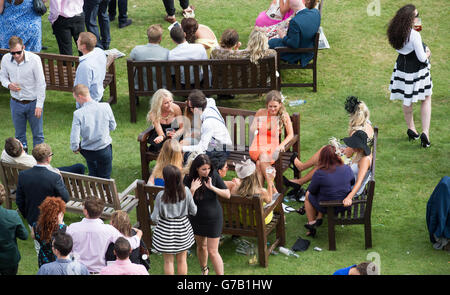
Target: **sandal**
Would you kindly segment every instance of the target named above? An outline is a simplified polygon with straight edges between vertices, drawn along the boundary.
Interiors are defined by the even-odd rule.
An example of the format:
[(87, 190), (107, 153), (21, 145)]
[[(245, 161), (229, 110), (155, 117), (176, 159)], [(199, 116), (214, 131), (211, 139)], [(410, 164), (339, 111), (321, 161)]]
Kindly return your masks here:
[(296, 211), (298, 214), (303, 215), (306, 213), (305, 208), (305, 206), (303, 206), (297, 210)]
[(176, 22), (176, 18), (177, 17), (173, 16), (166, 15), (164, 19), (166, 21), (172, 24)]
[(202, 273), (202, 275), (208, 275), (209, 273), (209, 268), (207, 265), (201, 269)]

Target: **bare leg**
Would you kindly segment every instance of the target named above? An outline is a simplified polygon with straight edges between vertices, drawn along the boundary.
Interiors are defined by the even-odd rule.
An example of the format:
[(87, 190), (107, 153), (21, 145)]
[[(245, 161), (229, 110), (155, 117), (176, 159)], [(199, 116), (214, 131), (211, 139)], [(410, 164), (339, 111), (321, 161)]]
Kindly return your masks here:
[(313, 175), (318, 168), (316, 167), (315, 167), (309, 171), (306, 175), (298, 179), (293, 179), (289, 181), (291, 181), (297, 184), (302, 185), (310, 181), (311, 180)]
[(223, 261), (220, 255), (219, 250), (218, 251), (219, 247), (220, 238), (207, 238), (207, 251), (210, 258), (215, 271), (216, 275), (223, 275), (224, 273), (224, 268)]
[(408, 129), (410, 129), (416, 133), (418, 132), (416, 131), (413, 116), (413, 109), (412, 104), (409, 106), (407, 106), (403, 105), (403, 108), (404, 116)]
[(163, 254), (164, 262), (164, 273), (167, 275), (174, 275), (174, 255), (172, 254)]
[(317, 214), (317, 212), (316, 210), (309, 201), (309, 191), (307, 191), (305, 195), (305, 203), (304, 201), (306, 214), (308, 221), (308, 223), (312, 224), (315, 222)]
[(187, 261), (187, 251), (183, 251), (183, 252), (176, 254), (177, 266), (177, 274), (180, 275), (187, 275), (188, 270)]
[(429, 132), (431, 116), (431, 96), (427, 96), (423, 102), (422, 100), (421, 111), (422, 131), (427, 137), (429, 140)]
[(303, 163), (297, 157), (294, 161), (295, 166), (300, 170), (298, 171), (302, 171), (311, 167), (316, 166), (317, 166), (319, 158), (320, 153), (323, 148), (322, 146), (310, 159)]
[(197, 248), (197, 255), (200, 266), (203, 269), (206, 265), (207, 267), (208, 258), (207, 241), (207, 237), (206, 237), (195, 235), (195, 237)]
[[(260, 182), (263, 187), (264, 185), (264, 181), (268, 179), (266, 172), (266, 168), (271, 166), (271, 160), (272, 160), (267, 154), (263, 153), (262, 152), (259, 158), (259, 172), (261, 176)], [(275, 185), (273, 185), (273, 193), (277, 193), (278, 192), (275, 187)]]

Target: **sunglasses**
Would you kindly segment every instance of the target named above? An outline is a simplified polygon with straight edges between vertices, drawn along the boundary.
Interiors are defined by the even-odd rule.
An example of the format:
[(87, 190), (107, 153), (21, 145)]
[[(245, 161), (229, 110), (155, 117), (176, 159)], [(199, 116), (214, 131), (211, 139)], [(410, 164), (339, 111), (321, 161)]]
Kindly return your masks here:
[(11, 51), (10, 54), (14, 56), (15, 55), (19, 55), (24, 51), (22, 50), (20, 51), (14, 51), (16, 52)]

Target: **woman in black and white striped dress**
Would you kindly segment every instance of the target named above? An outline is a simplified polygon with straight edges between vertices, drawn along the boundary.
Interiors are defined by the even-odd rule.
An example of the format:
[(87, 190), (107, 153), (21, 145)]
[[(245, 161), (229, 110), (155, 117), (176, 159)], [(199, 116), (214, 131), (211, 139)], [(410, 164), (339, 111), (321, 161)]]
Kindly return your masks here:
[[(415, 29), (422, 30), (414, 27), (419, 20), (419, 13), (414, 5), (408, 4), (399, 9), (394, 17), (390, 22), (387, 31), (387, 36), (392, 47), (396, 49), (399, 54), (391, 78), (389, 89), (391, 93), (390, 100), (403, 99), (403, 108), (405, 120), (408, 128), (407, 133), (410, 140), (415, 140), (420, 138), (422, 147), (430, 147), (429, 133), (431, 114), (431, 108), (432, 82), (430, 74), (430, 67), (429, 58), (431, 53), (428, 47), (422, 43), (422, 39), (420, 33)], [(420, 100), (422, 101), (421, 108), (422, 134), (419, 136), (414, 124), (412, 104)]]
[(163, 170), (163, 176), (165, 184), (164, 190), (157, 194), (153, 211), (151, 217), (153, 221), (157, 224), (152, 239), (152, 245), (158, 252), (163, 253), (164, 261), (164, 274), (174, 274), (174, 259), (176, 256), (177, 264), (177, 274), (182, 275), (187, 275), (187, 251), (195, 243), (193, 231), (187, 215), (196, 215), (197, 209), (190, 190), (183, 185), (182, 177), (180, 169), (172, 165), (168, 165)]

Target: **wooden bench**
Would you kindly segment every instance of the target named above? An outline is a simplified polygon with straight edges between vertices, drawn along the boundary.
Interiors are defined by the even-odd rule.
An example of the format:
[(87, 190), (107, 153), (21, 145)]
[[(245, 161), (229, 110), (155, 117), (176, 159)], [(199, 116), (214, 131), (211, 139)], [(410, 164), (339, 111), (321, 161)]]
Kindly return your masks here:
[[(72, 93), (76, 70), (79, 64), (79, 57), (66, 55), (35, 52), (41, 59), (45, 77), (46, 85), (46, 90), (54, 90), (68, 92)], [(112, 56), (108, 56), (107, 63), (107, 69), (103, 85), (105, 89), (110, 85), (110, 95), (107, 102), (111, 104), (117, 103), (117, 98), (116, 75), (114, 57)], [(0, 55), (3, 54), (9, 53), (9, 49), (0, 49)]]
[[(222, 107), (217, 107), (225, 120), (234, 146), (226, 147), (230, 154), (227, 161), (229, 169), (234, 170), (234, 162), (239, 163), (245, 156), (249, 159), (249, 146), (253, 140), (254, 134), (248, 131), (250, 126), (256, 113), (256, 111), (238, 109)], [(282, 176), (284, 172), (288, 169), (290, 162), (290, 158), (294, 152), (297, 152), (300, 158), (300, 117), (299, 113), (295, 113), (290, 116), (293, 126), (294, 136), (290, 143), (286, 145), (286, 152), (280, 152), (278, 160), (274, 164), (276, 172), (275, 184), (278, 192), (284, 192), (284, 188)], [(138, 136), (138, 140), (140, 144), (141, 166), (141, 171), (142, 179), (147, 181), (150, 175), (149, 164), (152, 161), (157, 159), (158, 154), (148, 150), (148, 145), (147, 140), (153, 127), (152, 125)], [(186, 103), (184, 102), (174, 101), (179, 105), (181, 109), (185, 109)], [(284, 134), (280, 134), (280, 143), (284, 137)], [(298, 172), (294, 177), (299, 177)]]
[[(136, 106), (139, 102), (138, 97), (143, 96), (152, 96), (158, 89), (165, 88), (169, 90), (176, 96), (188, 96), (192, 89), (198, 89), (203, 91), (206, 96), (218, 94), (261, 94), (278, 88), (278, 81), (276, 77), (276, 56), (261, 59), (258, 65), (251, 63), (249, 59), (205, 60), (149, 61), (135, 61), (131, 59), (127, 59), (128, 82), (129, 88), (130, 110), (130, 118), (131, 122), (136, 122)], [(189, 83), (181, 84), (181, 73), (183, 72), (185, 77), (185, 81), (190, 81), (191, 75), (190, 69), (193, 69), (193, 86)], [(172, 77), (171, 70), (176, 74)], [(135, 78), (138, 82), (135, 86)], [(165, 78), (166, 84), (162, 83)]]
[[(282, 208), (283, 195), (279, 195), (277, 199), (269, 206), (263, 207), (263, 203), (260, 197), (256, 196), (249, 198), (243, 198), (239, 196), (232, 195), (229, 199), (219, 198), (223, 211), (223, 234), (237, 235), (251, 237), (256, 237), (258, 242), (258, 254), (260, 266), (268, 267), (268, 258), (272, 250), (279, 246), (285, 246), (285, 219), (284, 212)], [(152, 246), (152, 236), (151, 225), (154, 225), (150, 217), (154, 207), (154, 201), (158, 192), (162, 190), (162, 187), (148, 185), (140, 179), (137, 184), (136, 195), (139, 200), (137, 211), (137, 218), (140, 228), (143, 232), (143, 239), (146, 244)], [(275, 229), (276, 235), (275, 241), (268, 247), (267, 245), (268, 237)], [(272, 210), (274, 214), (271, 222), (266, 225), (264, 220)]]
[(365, 239), (365, 248), (367, 249), (372, 247), (371, 221), (372, 205), (374, 196), (375, 182), (375, 174), (376, 152), (378, 136), (378, 128), (374, 127), (374, 141), (372, 151), (371, 176), (362, 194), (353, 199), (351, 207), (347, 210), (342, 212), (337, 215), (334, 214), (334, 208), (342, 206), (342, 202), (330, 201), (324, 201), (320, 202), (320, 206), (327, 207), (328, 232), (329, 250), (333, 251), (336, 250), (335, 227), (337, 225), (349, 225), (362, 224), (364, 225)]
[[(129, 193), (135, 191), (137, 180), (132, 183), (129, 187), (122, 192), (118, 193), (114, 179), (107, 179), (72, 173), (61, 171), (62, 178), (70, 196), (70, 200), (66, 204), (66, 211), (83, 214), (83, 202), (87, 197), (92, 196), (103, 199), (105, 203), (105, 207), (101, 217), (105, 219), (109, 219), (115, 210), (121, 210), (129, 212), (136, 207), (138, 203), (138, 199)], [(26, 166), (15, 164), (10, 164), (0, 161), (0, 174), (3, 185), (4, 184), (7, 195), (5, 204), (8, 209), (12, 209), (12, 204), (15, 200), (15, 193), (18, 182), (18, 178), (19, 172), (31, 168)]]
[[(280, 88), (285, 87), (313, 87), (313, 91), (317, 93), (317, 60), (318, 54), (319, 40), (320, 34), (316, 33), (314, 44), (314, 48), (300, 48), (296, 49), (285, 47), (276, 47), (277, 55), (278, 56), (277, 61), (278, 64), (277, 67), (279, 71), (278, 84)], [(285, 70), (291, 70), (293, 69), (308, 70), (312, 70), (312, 83), (286, 83), (282, 82), (282, 75)], [(298, 54), (303, 53), (313, 53), (314, 57), (310, 63), (303, 68), (299, 60), (297, 64), (290, 64), (286, 62), (282, 61), (280, 55), (283, 53), (294, 53)]]

